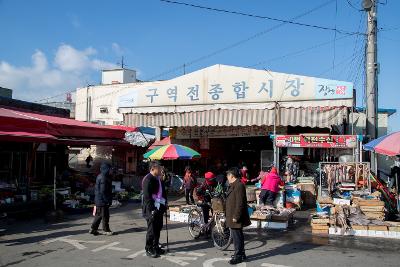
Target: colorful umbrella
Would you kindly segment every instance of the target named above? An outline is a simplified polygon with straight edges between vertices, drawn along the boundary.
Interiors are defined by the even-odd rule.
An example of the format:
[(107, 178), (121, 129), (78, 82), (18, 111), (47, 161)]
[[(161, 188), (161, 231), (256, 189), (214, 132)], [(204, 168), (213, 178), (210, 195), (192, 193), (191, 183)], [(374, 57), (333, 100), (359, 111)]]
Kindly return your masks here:
[(370, 142), (364, 145), (364, 149), (368, 151), (373, 151), (379, 154), (381, 154), (389, 156), (393, 156), (400, 155), (400, 132), (395, 132), (378, 138), (373, 140)]
[(178, 159), (187, 160), (195, 158), (200, 158), (200, 154), (194, 150), (188, 147), (180, 145), (174, 144), (168, 144), (170, 145), (165, 145), (154, 149), (144, 154), (144, 158), (147, 158), (153, 160), (173, 160)]

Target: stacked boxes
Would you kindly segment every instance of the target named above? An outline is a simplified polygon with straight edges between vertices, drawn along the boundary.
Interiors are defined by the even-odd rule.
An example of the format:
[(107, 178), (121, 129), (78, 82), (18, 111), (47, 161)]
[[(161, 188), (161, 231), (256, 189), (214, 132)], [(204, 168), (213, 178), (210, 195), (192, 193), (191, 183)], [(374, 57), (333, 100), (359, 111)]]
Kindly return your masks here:
[(366, 215), (368, 219), (379, 220), (383, 221), (385, 218), (385, 211), (384, 202), (379, 200), (371, 200), (357, 199), (353, 201), (358, 204), (362, 212)]
[(329, 218), (322, 218), (314, 217), (311, 219), (311, 223), (312, 233), (315, 234), (322, 234), (327, 235), (329, 232)]

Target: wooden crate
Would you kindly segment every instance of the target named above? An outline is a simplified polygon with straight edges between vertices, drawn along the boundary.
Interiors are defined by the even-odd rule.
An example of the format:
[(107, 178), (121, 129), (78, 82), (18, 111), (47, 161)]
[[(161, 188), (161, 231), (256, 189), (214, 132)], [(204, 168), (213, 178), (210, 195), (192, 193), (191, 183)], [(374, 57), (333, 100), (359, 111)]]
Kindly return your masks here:
[(354, 230), (368, 230), (368, 226), (362, 225), (353, 225), (350, 227)]
[(259, 220), (266, 220), (268, 216), (265, 214), (253, 213), (250, 218), (250, 219)]
[(329, 231), (327, 230), (316, 230), (316, 229), (314, 230), (313, 228), (312, 233), (313, 234), (324, 235), (328, 235), (329, 233)]
[(384, 207), (382, 206), (360, 206), (360, 209), (364, 212), (384, 212)]
[(384, 206), (384, 202), (379, 200), (359, 200), (358, 202), (359, 206)]
[(388, 231), (388, 227), (386, 226), (373, 225), (369, 225), (368, 228), (368, 230), (377, 231)]
[(312, 221), (313, 224), (329, 224), (330, 220), (329, 218), (313, 218)]
[(329, 230), (329, 226), (328, 225), (318, 224), (312, 224), (311, 226), (313, 231), (316, 230), (324, 230), (328, 231)]
[(172, 212), (170, 211), (176, 212), (180, 212), (180, 206), (171, 206), (173, 207), (169, 207), (169, 211)]

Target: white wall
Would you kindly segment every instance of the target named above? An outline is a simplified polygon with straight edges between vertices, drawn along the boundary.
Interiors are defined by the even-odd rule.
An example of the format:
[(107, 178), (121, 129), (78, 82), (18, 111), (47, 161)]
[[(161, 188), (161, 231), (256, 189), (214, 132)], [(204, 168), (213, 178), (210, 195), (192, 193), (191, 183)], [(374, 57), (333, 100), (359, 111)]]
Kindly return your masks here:
[(103, 70), (102, 73), (102, 84), (105, 85), (123, 83), (132, 83), (136, 82), (136, 71), (127, 69), (118, 69), (114, 70)]
[[(118, 112), (118, 101), (120, 96), (126, 94), (130, 90), (139, 84), (143, 84), (145, 83), (130, 83), (126, 84), (121, 84), (90, 86), (89, 87), (77, 88), (76, 95), (76, 105), (75, 116), (76, 120), (85, 121), (89, 121), (89, 118), (87, 116), (87, 106), (88, 108), (87, 100), (90, 96), (90, 111), (91, 115), (90, 117), (90, 121), (104, 121), (106, 125), (112, 125), (119, 122), (123, 122), (123, 115)], [(100, 113), (100, 108), (107, 108), (109, 113)], [(158, 82), (147, 82), (151, 85)]]

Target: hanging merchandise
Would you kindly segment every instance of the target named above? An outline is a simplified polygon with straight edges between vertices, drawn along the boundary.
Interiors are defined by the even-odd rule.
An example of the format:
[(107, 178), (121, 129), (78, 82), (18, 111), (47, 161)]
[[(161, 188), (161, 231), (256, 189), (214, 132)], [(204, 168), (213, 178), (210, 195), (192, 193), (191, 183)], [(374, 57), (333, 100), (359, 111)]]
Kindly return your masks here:
[(334, 193), (343, 195), (347, 195), (349, 191), (370, 189), (370, 182), (369, 178), (370, 170), (369, 163), (346, 163), (320, 162), (320, 194), (322, 194), (322, 191), (328, 191), (331, 196)]
[(291, 156), (288, 156), (285, 161), (285, 168), (286, 182), (294, 182), (297, 180), (299, 172), (299, 162), (295, 160), (295, 158)]

